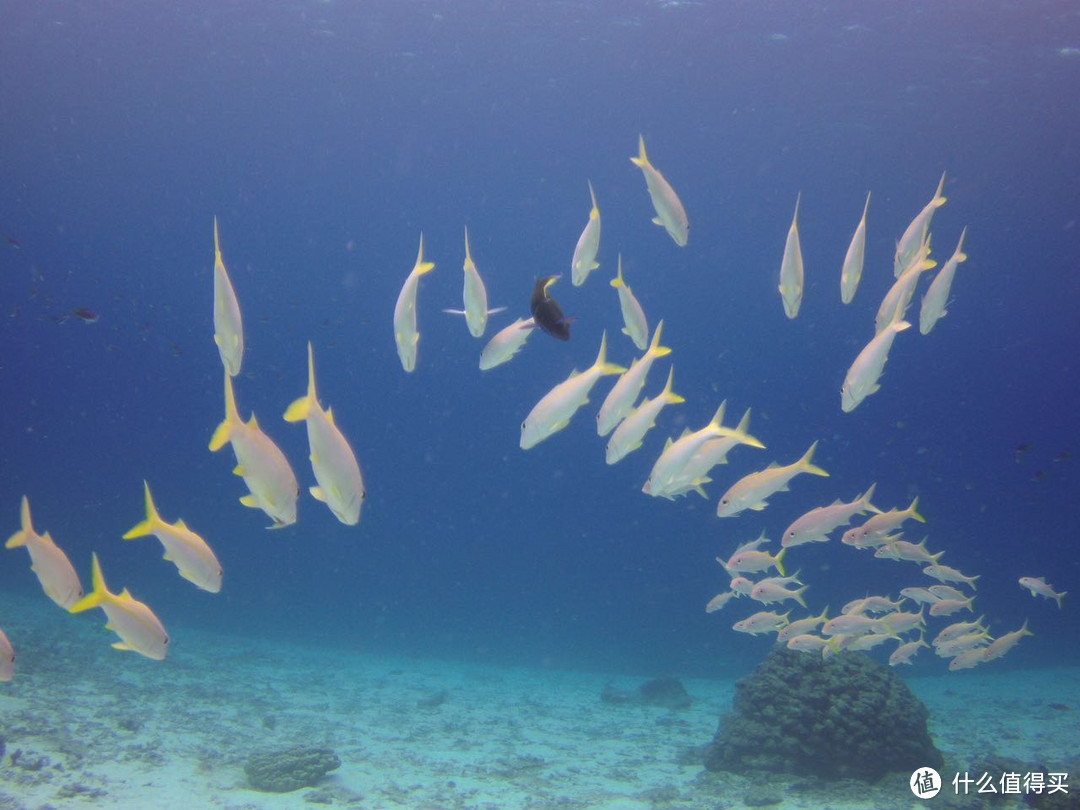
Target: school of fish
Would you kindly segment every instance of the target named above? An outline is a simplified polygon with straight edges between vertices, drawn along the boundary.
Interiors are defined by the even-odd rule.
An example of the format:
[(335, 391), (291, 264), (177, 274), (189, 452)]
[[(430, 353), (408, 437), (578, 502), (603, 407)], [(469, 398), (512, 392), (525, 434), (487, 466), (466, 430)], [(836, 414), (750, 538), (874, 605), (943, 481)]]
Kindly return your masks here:
[[(709, 614), (746, 599), (752, 612), (732, 625), (738, 633), (775, 634), (777, 644), (825, 656), (893, 643), (889, 665), (909, 664), (924, 646), (949, 661), (949, 670), (966, 669), (1002, 657), (1030, 632), (1025, 621), (1018, 629), (994, 636), (982, 620), (952, 622), (928, 641), (927, 619), (975, 613), (975, 577), (939, 562), (944, 553), (903, 539), (905, 524), (926, 522), (915, 499), (907, 508), (883, 510), (871, 502), (876, 485), (871, 483), (861, 495), (814, 508), (790, 521), (774, 554), (764, 533), (738, 546), (726, 559), (717, 558), (728, 580), (728, 586), (706, 603)], [(666, 408), (686, 401), (672, 390), (673, 368), (669, 364), (665, 386), (652, 398), (642, 397), (652, 365), (673, 352), (661, 343), (663, 320), (650, 332), (645, 311), (627, 283), (620, 253), (610, 284), (616, 291), (623, 322), (621, 331), (642, 354), (625, 367), (609, 361), (606, 331), (593, 364), (556, 384), (529, 410), (520, 427), (520, 447), (526, 451), (566, 428), (605, 377), (616, 377), (596, 413), (597, 435), (608, 438), (604, 458), (613, 465), (640, 449)], [(210, 451), (231, 445), (237, 463), (232, 472), (245, 483), (241, 505), (264, 512), (274, 530), (296, 524), (300, 486), (287, 457), (251, 415), (246, 422), (239, 414), (233, 384), (243, 364), (244, 338), (240, 305), (222, 255), (217, 217), (213, 221), (213, 337), (223, 365), (225, 418), (211, 435)], [(44, 594), (70, 614), (101, 607), (117, 640), (112, 646), (161, 661), (167, 654), (169, 635), (151, 608), (125, 590), (109, 591), (97, 553), (91, 555), (91, 592), (85, 593), (74, 566), (48, 532), (40, 534), (33, 528), (28, 497), (21, 498), (19, 530), (7, 541), (6, 548), (26, 547)], [(895, 281), (877, 309), (874, 332), (848, 369), (841, 391), (841, 410), (851, 412), (878, 389), (893, 342), (911, 324), (904, 319), (922, 275), (938, 265), (930, 258), (931, 218), (944, 203), (944, 173), (934, 194), (898, 238), (893, 263)], [(789, 601), (806, 611), (808, 585), (786, 571), (787, 553), (801, 545), (828, 543), (837, 531), (862, 516), (870, 516), (835, 541), (878, 558), (908, 564), (904, 569), (924, 580), (891, 594), (869, 595), (847, 603), (832, 617), (827, 610), (793, 619)], [(329, 406), (324, 408), (317, 396), (313, 345), (307, 344), (307, 392), (284, 409), (285, 422), (305, 422), (315, 483), (308, 491), (344, 525), (358, 525), (366, 491), (358, 459)], [(766, 446), (750, 433), (750, 408), (734, 427), (725, 425), (726, 400), (703, 427), (667, 438), (641, 488), (648, 496), (675, 499), (692, 492), (706, 498), (710, 475), (738, 446), (761, 450)], [(179, 575), (207, 593), (221, 592), (224, 572), (209, 543), (179, 519), (171, 523), (160, 516), (148, 483), (144, 481), (144, 516), (122, 539), (155, 536)], [(719, 519), (761, 512), (801, 474), (827, 478), (830, 473), (813, 463), (815, 440), (800, 458), (783, 466), (776, 462), (732, 480), (716, 502)], [(491, 337), (480, 352), (479, 369), (487, 371), (512, 361), (537, 329), (562, 340), (569, 340), (571, 319), (564, 316), (549, 292), (558, 275), (537, 280), (529, 317), (518, 318)], [(420, 341), (417, 301), (422, 280), (436, 265), (425, 259), (422, 233), (416, 259), (402, 286), (393, 311), (394, 339), (402, 369), (410, 374), (417, 369)], [(652, 219), (681, 248), (687, 244), (690, 229), (686, 211), (672, 185), (647, 157), (643, 135), (638, 138), (638, 153), (629, 160), (641, 170), (655, 215)], [(805, 273), (798, 225), (799, 193), (782, 254), (778, 284), (786, 317), (796, 319), (802, 304)], [(483, 338), (490, 316), (507, 308), (489, 308), (487, 293), (465, 230), (463, 308), (442, 311), (463, 316), (472, 337)], [(955, 273), (964, 260), (965, 228), (952, 255), (937, 273), (922, 299), (918, 331), (926, 336), (946, 313)], [(594, 185), (588, 181), (591, 208), (569, 263), (573, 286), (582, 286), (600, 266), (601, 216)], [(854, 301), (866, 260), (868, 195), (839, 272), (842, 304)], [(1064, 597), (1041, 577), (1024, 576), (1018, 586), (1062, 607)], [(0, 629), (0, 680), (12, 679), (16, 651)]]

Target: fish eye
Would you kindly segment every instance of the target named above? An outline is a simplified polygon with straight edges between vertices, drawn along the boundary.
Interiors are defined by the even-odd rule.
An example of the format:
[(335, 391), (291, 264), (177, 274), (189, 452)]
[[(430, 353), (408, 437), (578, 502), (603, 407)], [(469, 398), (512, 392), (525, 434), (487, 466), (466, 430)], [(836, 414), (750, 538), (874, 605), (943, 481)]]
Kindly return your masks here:
[(524, 430), (526, 426), (526, 424), (524, 421), (521, 425), (521, 429)]

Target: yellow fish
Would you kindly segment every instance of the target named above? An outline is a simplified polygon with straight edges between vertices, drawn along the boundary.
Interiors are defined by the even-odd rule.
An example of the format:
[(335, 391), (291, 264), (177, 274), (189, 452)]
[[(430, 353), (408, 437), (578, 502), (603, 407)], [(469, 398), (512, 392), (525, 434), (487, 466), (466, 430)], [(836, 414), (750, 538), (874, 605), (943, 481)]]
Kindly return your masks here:
[(366, 493), (360, 469), (352, 449), (334, 421), (331, 409), (323, 410), (318, 401), (316, 389), (312, 345), (308, 342), (308, 386), (307, 395), (291, 403), (283, 418), (289, 422), (306, 421), (311, 463), (318, 485), (310, 488), (310, 492), (315, 499), (326, 503), (339, 521), (347, 525), (358, 524), (361, 509)]
[(31, 557), (31, 569), (37, 576), (46, 595), (60, 607), (67, 609), (84, 595), (83, 587), (73, 567), (65, 553), (56, 545), (48, 532), (40, 536), (33, 528), (28, 498), (24, 495), (21, 502), (21, 529), (7, 541), (6, 548), (26, 547)]
[(629, 159), (642, 170), (656, 215), (652, 222), (657, 225), (663, 226), (676, 244), (681, 247), (687, 244), (689, 227), (686, 212), (677, 194), (665, 178), (650, 162), (647, 156), (643, 136), (639, 135), (639, 155)]
[(260, 428), (253, 413), (247, 423), (240, 419), (235, 401), (231, 378), (225, 373), (225, 419), (214, 432), (209, 447), (210, 451), (217, 451), (227, 443), (231, 443), (237, 462), (234, 472), (242, 477), (250, 492), (239, 499), (244, 506), (261, 509), (274, 520), (273, 528), (281, 528), (296, 523), (299, 486), (295, 474), (281, 450)]
[(162, 519), (155, 506), (148, 483), (144, 481), (144, 498), (147, 517), (122, 536), (126, 541), (154, 534), (162, 544), (165, 551), (164, 559), (175, 564), (181, 576), (207, 592), (216, 593), (221, 590), (223, 571), (221, 565), (208, 544), (197, 534), (189, 529), (181, 519), (171, 525)]
[(133, 598), (126, 588), (119, 594), (111, 593), (107, 588), (96, 552), (92, 556), (92, 571), (93, 591), (67, 609), (72, 613), (79, 613), (99, 606), (105, 613), (108, 621), (105, 627), (118, 635), (121, 640), (112, 645), (115, 649), (133, 651), (155, 660), (163, 660), (166, 656), (169, 638), (160, 620), (147, 605)]
[(214, 339), (225, 367), (230, 376), (235, 376), (240, 372), (244, 348), (244, 340), (241, 314), (237, 298), (223, 261), (219, 243), (218, 222), (214, 217), (214, 242), (215, 256), (214, 279), (214, 322), (215, 330)]
[(583, 285), (590, 272), (600, 267), (595, 258), (598, 254), (601, 231), (601, 220), (594, 190), (589, 180), (589, 190), (592, 203), (588, 221), (579, 238), (572, 259), (572, 285), (577, 286)]
[(400, 361), (406, 372), (411, 372), (415, 369), (419, 336), (416, 313), (416, 299), (420, 277), (436, 268), (434, 263), (424, 261), (423, 256), (424, 239), (421, 233), (417, 258), (413, 268), (402, 287), (396, 302), (393, 321), (395, 340)]
[(804, 282), (804, 271), (801, 247), (797, 224), (797, 218), (801, 194), (797, 198), (794, 215), (787, 237), (781, 264), (779, 290), (782, 296), (785, 312), (789, 319), (794, 319), (799, 311), (803, 294)]

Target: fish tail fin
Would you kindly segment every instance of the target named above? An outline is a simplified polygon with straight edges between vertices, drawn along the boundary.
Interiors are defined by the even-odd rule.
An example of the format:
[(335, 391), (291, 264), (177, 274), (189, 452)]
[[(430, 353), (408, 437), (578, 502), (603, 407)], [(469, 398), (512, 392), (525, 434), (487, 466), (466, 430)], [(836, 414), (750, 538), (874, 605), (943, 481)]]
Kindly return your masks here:
[(829, 477), (829, 473), (823, 469), (812, 464), (811, 460), (819, 442), (815, 441), (808, 449), (801, 459), (799, 460), (798, 465), (803, 472), (824, 477)]
[(1057, 607), (1058, 606), (1060, 610), (1063, 606), (1063, 599), (1068, 593), (1064, 591), (1056, 594), (1054, 598), (1057, 603)]
[(783, 560), (787, 552), (787, 548), (782, 548), (775, 558), (775, 565), (778, 571), (781, 576), (786, 576), (786, 572), (783, 565)]
[(590, 179), (588, 183), (591, 201), (590, 219), (599, 219), (599, 210), (594, 189)]
[(962, 230), (955, 252), (957, 261), (962, 262), (966, 261), (968, 257), (962, 250), (962, 247), (965, 239), (967, 227), (965, 226)]
[(465, 251), (465, 267), (473, 263), (471, 255), (468, 230), (467, 224), (464, 227)]
[(866, 216), (867, 216), (869, 204), (872, 192), (868, 191), (866, 199), (864, 206), (864, 210), (862, 215), (862, 219), (865, 220)]
[(946, 172), (943, 171), (932, 202), (935, 208), (939, 208), (946, 203), (947, 199), (943, 194), (944, 182), (945, 182)]
[(225, 371), (225, 418), (215, 430), (209, 444), (210, 451), (215, 452), (225, 445), (231, 438), (235, 424), (240, 421), (236, 406), (234, 393), (230, 375)]
[(1033, 636), (1034, 634), (1032, 631), (1028, 630), (1028, 621), (1026, 618), (1023, 624), (1019, 631), (1021, 635)]
[(613, 364), (606, 361), (606, 329), (603, 334), (599, 351), (594, 366), (601, 375), (610, 375), (621, 374), (627, 370), (623, 367)]
[(622, 271), (621, 253), (619, 253), (617, 261), (617, 276), (609, 282), (611, 286), (617, 289), (626, 287), (626, 286)]
[(27, 496), (24, 495), (21, 500), (20, 511), (21, 526), (20, 530), (12, 535), (6, 542), (5, 547), (11, 549), (25, 546), (29, 537), (34, 533), (29, 504)]
[(673, 367), (670, 367), (669, 374), (665, 386), (661, 394), (667, 404), (680, 404), (686, 402), (683, 397), (673, 392), (672, 388), (673, 380)]
[(122, 536), (125, 540), (135, 539), (153, 534), (154, 530), (161, 525), (162, 520), (156, 509), (148, 483), (144, 480), (144, 498), (146, 513), (146, 519), (136, 525)]
[(650, 345), (647, 352), (655, 358), (666, 356), (671, 353), (670, 347), (660, 346), (660, 340), (661, 332), (664, 320), (660, 320), (657, 325)]
[(425, 262), (423, 258), (424, 238), (421, 231), (419, 247), (416, 263), (414, 267), (414, 271), (418, 277), (434, 270), (435, 264), (431, 262)]
[(92, 591), (76, 602), (67, 609), (69, 613), (79, 613), (102, 605), (110, 595), (105, 582), (98, 558), (95, 551), (92, 555)]
[(764, 449), (765, 445), (759, 440), (748, 433), (751, 413), (751, 409), (748, 407), (735, 430), (740, 442), (745, 445), (760, 449)]
[(314, 371), (312, 343), (308, 342), (308, 386), (306, 395), (291, 403), (284, 414), (285, 422), (297, 422), (306, 420), (310, 412), (313, 403), (317, 403), (317, 396)]
[(631, 162), (636, 166), (643, 168), (649, 165), (643, 135), (639, 134), (639, 154), (635, 157), (630, 158)]
[(726, 399), (721, 402), (721, 403), (714, 415), (710, 421), (709, 426), (716, 429), (722, 428), (722, 425), (725, 414), (726, 406)]
[(809, 586), (804, 586), (795, 591), (794, 598), (803, 608), (807, 608), (806, 602), (802, 595), (806, 591)]
[(215, 264), (217, 265), (222, 263), (221, 250), (220, 251), (219, 233), (218, 220), (215, 214), (213, 220), (214, 247), (215, 257)]
[(919, 497), (915, 496), (907, 511), (911, 512), (910, 517), (921, 523), (927, 523), (926, 519), (917, 510)]
[(880, 515), (883, 511), (876, 507), (870, 502), (876, 488), (876, 481), (868, 488), (858, 500), (862, 505), (864, 511), (872, 512)]

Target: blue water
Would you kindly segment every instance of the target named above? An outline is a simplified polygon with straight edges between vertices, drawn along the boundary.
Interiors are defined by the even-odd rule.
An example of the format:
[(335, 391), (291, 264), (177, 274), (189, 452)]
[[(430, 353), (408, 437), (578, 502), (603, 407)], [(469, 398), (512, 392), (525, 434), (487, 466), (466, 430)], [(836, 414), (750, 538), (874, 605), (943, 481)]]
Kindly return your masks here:
[[(963, 572), (980, 574), (977, 605), (999, 633), (1028, 622), (1036, 633), (995, 668), (1075, 664), (1080, 633), (1069, 596), (1062, 611), (1016, 586), (1019, 575), (1045, 575), (1059, 589), (1080, 595), (1074, 516), (1080, 493), (1078, 310), (1080, 299), (1079, 13), (1071, 3), (608, 3), (393, 2), (6, 4), (0, 42), (0, 231), (19, 245), (0, 241), (0, 518), (14, 532), (21, 494), (88, 581), (90, 551), (98, 551), (108, 580), (152, 605), (182, 651), (188, 627), (337, 647), (507, 663), (708, 676), (753, 667), (771, 643), (731, 632), (735, 611), (706, 616), (702, 606), (727, 583), (714, 559), (766, 529), (774, 537), (802, 511), (878, 484), (877, 504), (903, 507), (917, 494), (932, 547)], [(245, 318), (247, 347), (237, 400), (287, 452), (304, 489), (313, 484), (304, 430), (279, 418), (305, 385), (305, 342), (313, 341), (320, 397), (357, 451), (369, 492), (359, 527), (344, 527), (304, 492), (297, 526), (267, 533), (265, 515), (240, 507), (232, 457), (205, 447), (222, 414), (221, 365), (212, 338), (212, 216)], [(609, 380), (566, 430), (526, 453), (518, 448), (518, 424), (549, 387), (592, 362), (605, 328), (615, 363), (633, 359), (609, 280), (617, 256), (653, 324), (661, 317), (684, 406), (667, 410), (643, 449), (609, 469), (592, 420)], [(889, 284), (894, 241), (930, 196), (944, 169), (948, 202), (933, 219), (934, 255), (942, 262), (969, 227), (949, 314), (929, 336), (899, 336), (880, 391), (849, 415), (839, 411), (839, 387)], [(567, 345), (537, 333), (512, 363), (483, 374), (476, 367), (481, 344), (440, 308), (460, 306), (463, 225), (494, 305), (508, 305), (488, 333), (523, 315), (535, 277), (567, 272), (552, 292), (576, 322)], [(655, 501), (638, 491), (667, 435), (704, 424), (724, 397), (733, 416), (753, 406), (753, 431), (769, 449), (736, 451), (703, 500)], [(792, 551), (814, 610), (924, 582), (914, 565), (872, 560), (836, 543)], [(141, 515), (144, 477), (167, 520), (181, 517), (213, 545), (226, 570), (223, 593), (206, 595), (178, 577), (155, 542), (119, 540)], [(799, 479), (764, 512), (717, 520), (714, 501), (733, 480), (772, 461), (791, 462), (816, 438), (829, 479)], [(436, 271), (421, 282), (419, 367), (407, 376), (395, 355), (390, 317), (422, 230)], [(640, 173), (629, 162), (639, 135), (686, 205), (692, 230), (683, 250), (657, 228)], [(798, 320), (786, 320), (775, 284), (797, 193), (808, 286)], [(569, 259), (588, 212), (587, 179), (595, 185), (603, 217), (600, 269), (582, 289), (569, 285)], [(865, 280), (852, 306), (839, 303), (839, 264), (871, 189)], [(0, 588), (43, 599), (20, 553), (5, 554)], [(93, 325), (63, 315), (81, 306), (101, 315)], [(645, 390), (656, 394), (667, 368), (662, 360)]]

